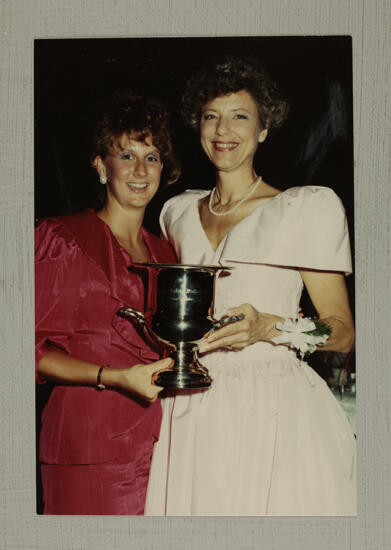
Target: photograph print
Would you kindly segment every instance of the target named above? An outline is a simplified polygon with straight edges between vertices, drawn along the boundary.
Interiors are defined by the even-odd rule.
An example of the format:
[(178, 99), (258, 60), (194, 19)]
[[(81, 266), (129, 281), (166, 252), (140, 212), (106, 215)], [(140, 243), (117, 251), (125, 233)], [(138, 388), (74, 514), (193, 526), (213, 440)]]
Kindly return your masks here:
[(34, 45), (35, 174), (37, 514), (59, 515), (248, 516), (356, 516), (356, 458), (354, 308), (354, 237), (352, 41), (350, 36), (267, 37), (68, 39), (38, 39)]

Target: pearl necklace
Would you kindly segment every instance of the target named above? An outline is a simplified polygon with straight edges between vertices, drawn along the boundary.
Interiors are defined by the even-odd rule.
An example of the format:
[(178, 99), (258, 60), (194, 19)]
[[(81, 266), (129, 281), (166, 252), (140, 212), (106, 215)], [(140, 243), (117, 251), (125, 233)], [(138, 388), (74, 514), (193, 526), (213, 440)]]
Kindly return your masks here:
[(212, 205), (213, 200), (215, 191), (216, 191), (216, 187), (214, 187), (210, 194), (208, 206), (210, 213), (216, 216), (224, 216), (229, 214), (233, 212), (247, 200), (255, 191), (258, 186), (262, 180), (261, 176), (256, 180), (255, 179), (250, 190), (245, 197), (242, 198), (235, 206), (228, 210), (222, 213), (219, 213), (213, 210)]

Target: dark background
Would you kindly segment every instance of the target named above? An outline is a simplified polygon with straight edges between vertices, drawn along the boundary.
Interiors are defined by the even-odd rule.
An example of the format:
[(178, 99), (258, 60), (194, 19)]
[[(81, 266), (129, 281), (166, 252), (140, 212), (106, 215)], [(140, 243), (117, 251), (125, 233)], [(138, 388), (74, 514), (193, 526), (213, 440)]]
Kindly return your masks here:
[[(283, 190), (296, 185), (322, 185), (330, 187), (340, 196), (346, 209), (353, 252), (354, 244), (352, 81), (351, 38), (347, 36), (319, 37), (149, 38), (36, 40), (34, 49), (35, 65), (35, 219), (80, 211), (94, 205), (98, 179), (89, 164), (89, 141), (94, 122), (104, 100), (115, 90), (121, 89), (162, 99), (172, 112), (175, 131), (174, 149), (182, 166), (182, 176), (178, 183), (159, 191), (148, 207), (145, 218), (145, 226), (158, 235), (158, 215), (165, 200), (187, 188), (210, 188), (214, 186), (214, 170), (201, 149), (198, 136), (184, 126), (178, 114), (181, 92), (186, 78), (212, 58), (229, 53), (236, 55), (257, 57), (280, 85), (281, 91), (291, 105), (290, 115), (284, 126), (259, 147), (255, 168), (265, 181)], [(327, 378), (330, 365), (342, 359), (326, 353), (314, 353), (310, 364)], [(50, 384), (37, 389), (37, 430), (40, 424), (40, 414), (50, 392)], [(308, 298), (304, 293), (302, 304), (304, 312), (308, 315), (315, 313)], [(347, 280), (351, 304), (354, 310), (354, 279), (350, 276)], [(37, 511), (42, 510), (39, 476), (37, 490)], [(354, 363), (349, 355), (350, 369), (354, 369)]]
[(226, 53), (257, 56), (275, 79), (291, 105), (290, 115), (283, 128), (268, 138), (260, 148), (256, 167), (264, 180), (282, 189), (305, 184), (325, 185), (334, 189), (344, 202), (353, 235), (353, 168), (351, 38), (346, 37), (264, 37), (93, 39), (35, 40), (35, 216), (37, 220), (43, 217), (74, 212), (93, 205), (97, 177), (90, 167), (88, 157), (91, 130), (101, 102), (115, 89), (130, 89), (137, 93), (156, 96), (165, 101), (173, 115), (175, 130), (175, 149), (182, 166), (182, 179), (169, 190), (161, 190), (146, 213), (145, 226), (158, 233), (156, 220), (163, 201), (187, 187), (208, 188), (214, 185), (214, 170), (200, 148), (198, 135), (184, 127), (177, 112), (185, 78), (214, 57)]

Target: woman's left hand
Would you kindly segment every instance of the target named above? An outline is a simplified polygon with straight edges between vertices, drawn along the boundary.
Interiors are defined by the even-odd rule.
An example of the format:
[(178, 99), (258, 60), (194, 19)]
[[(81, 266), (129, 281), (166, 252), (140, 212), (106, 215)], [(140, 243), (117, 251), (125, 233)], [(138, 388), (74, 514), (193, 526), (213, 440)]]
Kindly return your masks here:
[(249, 304), (244, 304), (238, 307), (231, 308), (227, 311), (227, 315), (230, 316), (244, 314), (244, 319), (227, 325), (217, 330), (213, 330), (205, 335), (205, 339), (199, 344), (198, 349), (200, 353), (208, 352), (220, 348), (239, 350), (261, 340), (269, 340), (279, 333), (275, 328), (276, 322), (283, 319), (278, 316), (266, 313), (261, 313)]

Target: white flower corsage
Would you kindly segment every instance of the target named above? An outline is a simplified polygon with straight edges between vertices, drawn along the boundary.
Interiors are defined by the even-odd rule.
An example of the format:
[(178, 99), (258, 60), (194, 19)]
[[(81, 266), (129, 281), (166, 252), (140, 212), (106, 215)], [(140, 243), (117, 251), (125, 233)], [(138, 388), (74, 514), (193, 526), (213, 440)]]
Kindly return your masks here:
[(302, 360), (316, 350), (316, 346), (324, 345), (331, 333), (331, 328), (325, 323), (317, 319), (296, 317), (292, 319), (287, 318), (282, 322), (276, 322), (276, 328), (281, 331), (281, 334), (271, 339), (274, 344), (287, 344), (298, 351), (299, 355)]

